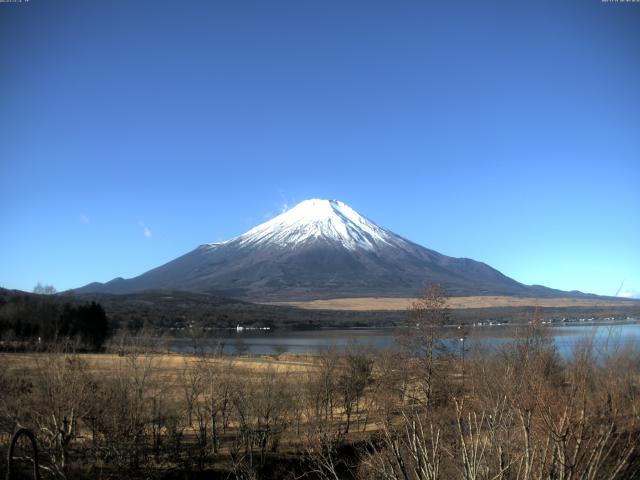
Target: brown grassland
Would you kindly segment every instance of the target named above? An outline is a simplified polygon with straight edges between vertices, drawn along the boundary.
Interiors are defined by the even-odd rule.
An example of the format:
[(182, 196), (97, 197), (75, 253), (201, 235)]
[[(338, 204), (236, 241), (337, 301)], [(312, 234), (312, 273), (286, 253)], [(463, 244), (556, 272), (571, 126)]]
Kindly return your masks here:
[[(56, 343), (39, 353), (7, 353), (0, 355), (0, 448), (6, 449), (17, 428), (28, 428), (38, 438), (41, 477), (60, 479), (172, 478), (385, 480), (488, 479), (505, 480), (577, 479), (590, 480), (640, 478), (640, 357), (635, 349), (610, 343), (605, 351), (597, 342), (584, 340), (569, 359), (561, 359), (547, 334), (547, 327), (534, 318), (498, 351), (447, 351), (442, 325), (448, 321), (443, 294), (435, 288), (411, 306), (408, 325), (394, 350), (379, 351), (351, 345), (344, 351), (328, 350), (316, 356), (240, 357), (211, 354), (180, 355), (168, 353), (148, 333), (112, 342), (104, 354), (78, 354), (71, 343)], [(21, 440), (12, 457), (17, 469), (32, 469), (30, 448)]]
[[(468, 296), (466, 297), (449, 297), (447, 304), (450, 309), (492, 308), (507, 307), (554, 307), (558, 308), (565, 307), (613, 307), (638, 305), (638, 301), (632, 300), (609, 300), (589, 298), (545, 298), (502, 296)], [(307, 309), (361, 311), (389, 311), (406, 310), (417, 300), (413, 298), (400, 298), (378, 297), (376, 298), (342, 298), (321, 300), (286, 302), (270, 302), (275, 305), (293, 306)]]

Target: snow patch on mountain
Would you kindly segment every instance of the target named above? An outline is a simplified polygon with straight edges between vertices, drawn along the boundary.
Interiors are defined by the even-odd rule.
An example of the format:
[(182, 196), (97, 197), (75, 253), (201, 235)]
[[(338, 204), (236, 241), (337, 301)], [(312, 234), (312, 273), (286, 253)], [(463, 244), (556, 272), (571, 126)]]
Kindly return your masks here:
[(339, 244), (350, 250), (364, 249), (369, 250), (374, 250), (384, 246), (391, 246), (402, 247), (406, 244), (404, 240), (362, 216), (343, 202), (335, 200), (311, 199), (302, 202), (278, 216), (225, 243), (236, 243), (242, 246), (260, 247), (265, 246), (292, 247), (312, 241), (321, 240)]

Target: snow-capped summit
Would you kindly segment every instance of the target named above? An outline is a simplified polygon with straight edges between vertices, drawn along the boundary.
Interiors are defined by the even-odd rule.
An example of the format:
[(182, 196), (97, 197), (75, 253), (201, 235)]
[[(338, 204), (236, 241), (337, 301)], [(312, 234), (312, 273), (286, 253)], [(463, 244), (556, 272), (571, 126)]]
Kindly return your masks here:
[(388, 231), (362, 216), (346, 204), (336, 200), (310, 199), (302, 202), (274, 218), (252, 229), (231, 241), (242, 245), (259, 247), (264, 246), (293, 247), (317, 240), (336, 243), (350, 250), (361, 249), (372, 250), (387, 245), (397, 245), (404, 241)]

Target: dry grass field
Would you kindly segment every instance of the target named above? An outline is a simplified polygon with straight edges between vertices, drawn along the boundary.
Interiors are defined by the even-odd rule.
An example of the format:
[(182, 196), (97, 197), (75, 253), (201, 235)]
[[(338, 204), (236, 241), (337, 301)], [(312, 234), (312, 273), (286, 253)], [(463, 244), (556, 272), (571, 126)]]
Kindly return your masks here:
[[(209, 357), (207, 361), (218, 364), (223, 368), (232, 361), (235, 371), (243, 374), (256, 374), (267, 371), (273, 371), (279, 374), (287, 375), (312, 371), (318, 366), (313, 357), (284, 354), (277, 357), (259, 356)], [(175, 384), (183, 372), (196, 364), (197, 356), (174, 353), (164, 354), (141, 355), (137, 360), (150, 360), (153, 365), (153, 375)], [(29, 353), (0, 353), (0, 363), (4, 374), (30, 378), (35, 370), (41, 367), (43, 363), (50, 362), (53, 354)], [(77, 354), (87, 365), (87, 372), (107, 377), (122, 368), (126, 367), (130, 361), (130, 357), (114, 354)]]
[[(566, 466), (562, 458), (575, 458), (571, 478), (637, 478), (631, 474), (640, 470), (638, 447), (640, 443), (640, 375), (636, 354), (624, 350), (602, 361), (587, 344), (570, 363), (559, 358), (540, 323), (521, 330), (500, 353), (434, 356), (438, 343), (430, 324), (423, 324), (405, 339), (408, 351), (371, 351), (354, 348), (344, 353), (328, 352), (318, 356), (202, 356), (166, 353), (162, 348), (121, 347), (116, 353), (94, 354), (63, 353), (63, 348), (41, 353), (0, 353), (0, 449), (5, 449), (16, 426), (26, 426), (36, 433), (46, 478), (89, 479), (167, 479), (184, 478), (361, 480), (370, 478), (400, 480), (402, 475), (383, 476), (383, 472), (401, 472), (405, 464), (414, 469), (424, 465), (441, 473), (434, 478), (474, 478), (463, 473), (481, 468), (489, 478), (517, 478), (521, 464), (538, 473), (529, 479), (556, 478), (553, 473)], [(479, 456), (459, 454), (476, 444), (486, 452)], [(425, 348), (426, 355), (412, 356), (411, 348)]]
[[(542, 298), (498, 296), (470, 296), (466, 297), (449, 297), (446, 305), (452, 309), (490, 308), (505, 307), (612, 307), (639, 305), (638, 301), (623, 299), (618, 300), (585, 298)], [(417, 299), (411, 298), (394, 298), (377, 297), (373, 298), (347, 298), (290, 302), (273, 302), (269, 304), (291, 306), (308, 309), (329, 310), (364, 311), (391, 311), (406, 310)]]

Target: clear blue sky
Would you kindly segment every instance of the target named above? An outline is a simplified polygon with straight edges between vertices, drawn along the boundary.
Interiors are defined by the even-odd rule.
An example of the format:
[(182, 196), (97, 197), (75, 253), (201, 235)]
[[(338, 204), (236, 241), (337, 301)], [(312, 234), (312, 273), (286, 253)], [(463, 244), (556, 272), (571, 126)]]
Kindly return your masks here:
[(340, 199), (374, 221), (414, 241), (445, 254), (479, 259), (524, 283), (613, 295), (625, 279), (625, 290), (640, 291), (640, 4), (603, 3), (599, 0), (554, 1), (254, 1), (103, 1), (32, 0), (21, 3), (0, 3), (0, 286), (30, 290), (38, 281), (66, 289), (119, 276), (132, 277), (207, 242), (230, 238), (276, 214), (283, 205), (315, 197)]

